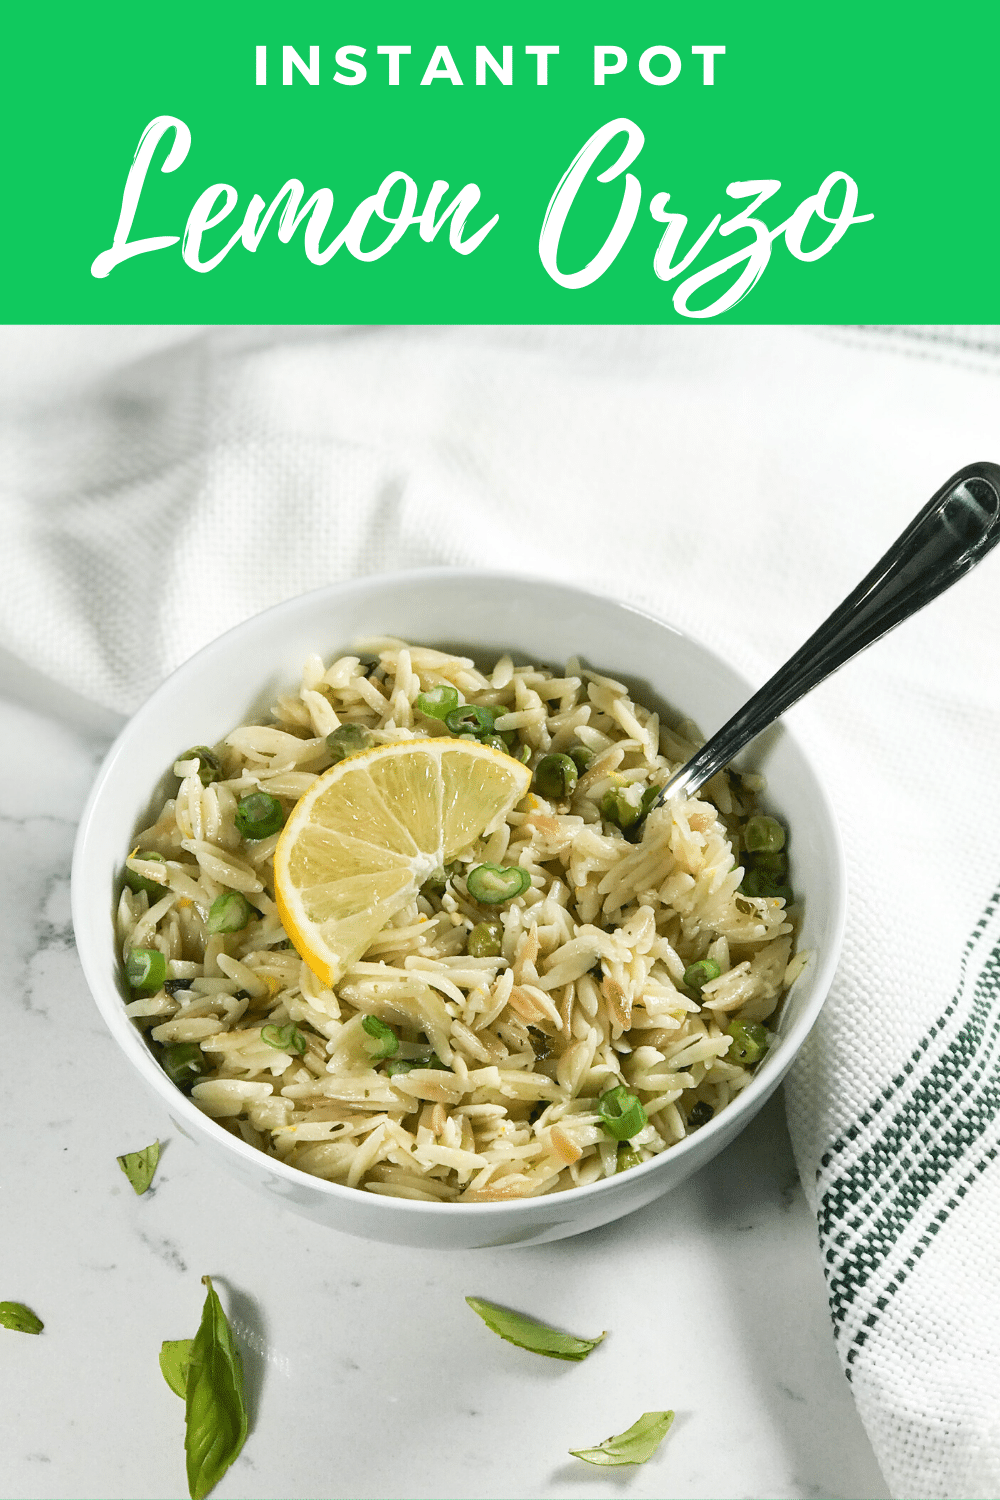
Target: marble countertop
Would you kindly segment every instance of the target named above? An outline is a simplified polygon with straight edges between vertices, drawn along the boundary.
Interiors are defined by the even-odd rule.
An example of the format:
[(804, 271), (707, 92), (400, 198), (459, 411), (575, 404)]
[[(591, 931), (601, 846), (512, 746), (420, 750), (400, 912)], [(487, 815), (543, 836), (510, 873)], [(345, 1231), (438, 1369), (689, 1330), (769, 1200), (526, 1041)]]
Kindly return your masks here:
[[(3, 1040), (3, 1227), (0, 1299), (26, 1302), (46, 1323), (37, 1339), (0, 1330), (0, 1495), (34, 1500), (184, 1496), (183, 1407), (163, 1382), (156, 1360), (162, 1340), (192, 1336), (200, 1318), (203, 1273), (211, 1274), (243, 1347), (251, 1404), (251, 1432), (241, 1456), (214, 1493), (224, 1497), (615, 1497), (837, 1497), (871, 1500), (888, 1495), (835, 1354), (814, 1227), (797, 1180), (779, 1097), (734, 1144), (691, 1181), (638, 1214), (585, 1236), (537, 1247), (447, 1255), (353, 1240), (303, 1219), (224, 1176), (184, 1139), (127, 1066), (97, 1015), (76, 959), (69, 913), (69, 868), (76, 819), (115, 724), (60, 693), (58, 719), (42, 684), (9, 659), (0, 663), (0, 727), (8, 768), (0, 784), (3, 971), (9, 984)], [(515, 1306), (582, 1334), (611, 1331), (598, 1357), (579, 1365), (539, 1359), (496, 1339), (465, 1305), (468, 1293)], [(677, 1422), (659, 1451), (643, 1468), (591, 1469), (568, 1454), (629, 1426), (645, 1408), (674, 1407)], [(164, 1148), (154, 1187), (138, 1199), (115, 1159), (160, 1137)]]

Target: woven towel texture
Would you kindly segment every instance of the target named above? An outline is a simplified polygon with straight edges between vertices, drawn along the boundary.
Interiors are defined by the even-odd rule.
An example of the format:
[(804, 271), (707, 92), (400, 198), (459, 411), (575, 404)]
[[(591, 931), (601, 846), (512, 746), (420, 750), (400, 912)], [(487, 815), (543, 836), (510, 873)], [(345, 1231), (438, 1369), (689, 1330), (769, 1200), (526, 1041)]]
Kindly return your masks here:
[[(964, 461), (1000, 457), (1000, 344), (995, 331), (700, 328), (145, 330), (142, 352), (130, 357), (128, 331), (73, 342), (56, 392), (33, 385), (27, 345), (24, 386), (4, 393), (0, 508), (6, 580), (0, 600), (0, 644), (56, 682), (125, 713), (203, 642), (272, 603), (339, 578), (434, 564), (501, 566), (575, 581), (633, 601), (691, 631), (762, 681), (860, 578), (936, 487)], [(886, 1478), (897, 1496), (1000, 1495), (1000, 1339), (998, 1100), (1000, 806), (993, 790), (1000, 742), (1000, 555), (951, 592), (838, 675), (793, 713), (826, 778), (845, 832), (851, 888), (848, 936), (833, 994), (787, 1088), (789, 1120), (804, 1186), (817, 1218), (837, 1344)]]

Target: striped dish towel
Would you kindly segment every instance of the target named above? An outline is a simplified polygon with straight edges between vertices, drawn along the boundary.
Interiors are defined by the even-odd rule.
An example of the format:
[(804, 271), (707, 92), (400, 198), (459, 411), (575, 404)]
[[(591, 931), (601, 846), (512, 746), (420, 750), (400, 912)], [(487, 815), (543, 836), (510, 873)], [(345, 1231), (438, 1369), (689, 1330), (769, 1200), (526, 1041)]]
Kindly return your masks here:
[[(168, 671), (221, 630), (282, 599), (338, 579), (401, 568), (452, 564), (545, 573), (633, 601), (703, 640), (761, 683), (854, 586), (945, 478), (971, 459), (1000, 459), (998, 329), (709, 328), (12, 330), (0, 360), (0, 526), (6, 569), (0, 600), (0, 645), (61, 686), (121, 712), (133, 709)], [(851, 902), (843, 960), (826, 1007), (786, 1086), (790, 1128), (804, 1187), (815, 1212), (837, 1347), (888, 1483), (898, 1497), (1000, 1497), (1000, 1164), (997, 1160), (1000, 808), (995, 782), (1000, 731), (998, 555), (792, 710), (827, 784), (844, 830)]]

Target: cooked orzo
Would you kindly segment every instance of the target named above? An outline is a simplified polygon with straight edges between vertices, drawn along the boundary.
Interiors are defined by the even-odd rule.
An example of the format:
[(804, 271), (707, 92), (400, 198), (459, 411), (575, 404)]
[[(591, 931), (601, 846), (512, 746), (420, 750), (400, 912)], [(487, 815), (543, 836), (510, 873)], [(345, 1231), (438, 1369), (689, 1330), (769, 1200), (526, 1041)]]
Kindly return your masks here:
[[(667, 727), (621, 683), (571, 660), (562, 675), (503, 656), (490, 672), (447, 652), (382, 638), (332, 662), (309, 658), (299, 690), (278, 699), (268, 723), (238, 727), (218, 745), (184, 750), (174, 768), (180, 783), (129, 855), (116, 920), (130, 994), (126, 1007), (172, 1080), (225, 1129), (285, 1163), (330, 1181), (384, 1195), (446, 1203), (514, 1200), (594, 1182), (648, 1160), (704, 1125), (747, 1085), (773, 1038), (767, 1024), (807, 956), (791, 956), (796, 923), (782, 826), (756, 809), (757, 779), (723, 771), (700, 794), (648, 811), (656, 790), (697, 746), (692, 726)], [(364, 902), (350, 861), (324, 887), (344, 918), (323, 964), (305, 915), (290, 925), (301, 957), (278, 915), (291, 909), (288, 845), (322, 854), (331, 836), (305, 812), (393, 762), (369, 830), (357, 812), (349, 845), (414, 874), (396, 882), (393, 900)], [(495, 818), (484, 806), (475, 837), (437, 869), (386, 852), (385, 819), (413, 819), (415, 803), (392, 807), (391, 789), (420, 756), (428, 765), (472, 761), (512, 790)], [(335, 950), (346, 927), (361, 933), (362, 951)]]

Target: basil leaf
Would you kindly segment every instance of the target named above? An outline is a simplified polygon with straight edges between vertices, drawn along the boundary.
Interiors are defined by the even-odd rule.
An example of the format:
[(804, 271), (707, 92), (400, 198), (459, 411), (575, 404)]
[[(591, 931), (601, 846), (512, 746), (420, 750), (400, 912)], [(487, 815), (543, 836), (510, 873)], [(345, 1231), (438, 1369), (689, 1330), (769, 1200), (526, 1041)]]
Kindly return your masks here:
[(193, 1343), (192, 1338), (172, 1341), (166, 1341), (162, 1343), (159, 1359), (161, 1371), (169, 1387), (182, 1399), (186, 1399), (187, 1379), (191, 1348)]
[(596, 1447), (582, 1450), (570, 1450), (572, 1455), (594, 1465), (613, 1466), (644, 1463), (654, 1453), (666, 1434), (674, 1418), (674, 1411), (645, 1412), (626, 1432), (608, 1438)]
[(158, 1140), (151, 1145), (138, 1152), (127, 1153), (117, 1158), (119, 1164), (137, 1195), (142, 1195), (150, 1186), (160, 1156), (160, 1144)]
[(228, 1321), (209, 1277), (201, 1278), (208, 1289), (200, 1326), (191, 1346), (186, 1383), (186, 1435), (187, 1475), (191, 1500), (202, 1500), (222, 1477), (241, 1451), (248, 1432), (242, 1363)]
[(467, 1297), (466, 1302), (483, 1320), (491, 1330), (510, 1343), (535, 1353), (555, 1358), (576, 1361), (582, 1360), (605, 1338), (605, 1332), (593, 1339), (585, 1339), (556, 1330), (545, 1324), (479, 1298)]
[(41, 1320), (27, 1307), (23, 1304), (12, 1302), (0, 1302), (0, 1326), (11, 1330), (29, 1334), (39, 1334), (44, 1326)]

